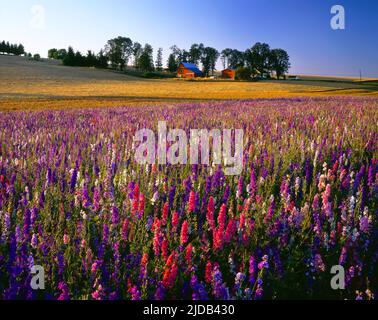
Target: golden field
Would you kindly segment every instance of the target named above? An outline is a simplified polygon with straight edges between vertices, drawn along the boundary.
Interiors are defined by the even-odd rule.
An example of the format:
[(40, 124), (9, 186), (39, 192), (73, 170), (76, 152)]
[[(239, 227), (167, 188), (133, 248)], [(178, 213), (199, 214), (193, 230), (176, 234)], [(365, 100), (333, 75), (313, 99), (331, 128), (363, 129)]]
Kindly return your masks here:
[(0, 110), (29, 110), (45, 108), (66, 108), (112, 106), (118, 106), (126, 104), (142, 104), (148, 102), (169, 102), (203, 100), (241, 99), (316, 96), (355, 95), (378, 96), (378, 87), (375, 81), (371, 84), (361, 83), (352, 80), (334, 81), (304, 79), (306, 81), (275, 81), (275, 80), (256, 82), (222, 81), (190, 81), (174, 79), (154, 80), (132, 77), (122, 74), (106, 70), (98, 70), (86, 68), (80, 68), (64, 67), (53, 61), (40, 62), (30, 61), (21, 57), (0, 56)]

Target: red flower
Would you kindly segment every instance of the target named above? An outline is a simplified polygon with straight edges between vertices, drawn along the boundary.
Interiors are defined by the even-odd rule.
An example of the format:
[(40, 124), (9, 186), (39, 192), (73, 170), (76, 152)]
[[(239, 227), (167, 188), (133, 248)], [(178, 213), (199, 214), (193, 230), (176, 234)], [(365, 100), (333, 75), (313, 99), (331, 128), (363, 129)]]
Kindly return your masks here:
[(162, 256), (164, 259), (165, 260), (167, 259), (168, 255), (168, 241), (165, 237), (162, 242), (161, 248)]
[(170, 268), (166, 268), (164, 273), (163, 275), (163, 279), (162, 283), (165, 288), (168, 289), (172, 289), (174, 285), (177, 276), (178, 270), (178, 268), (176, 262), (174, 262)]
[(207, 262), (205, 269), (205, 279), (206, 283), (211, 283), (212, 279), (212, 274), (213, 268), (211, 262), (209, 262), (211, 261)]
[(194, 212), (195, 210), (195, 193), (196, 192), (192, 191), (191, 190), (189, 198), (188, 213)]
[(214, 200), (212, 196), (209, 198), (209, 202), (208, 204), (206, 218), (208, 223), (210, 227), (210, 230), (214, 229), (215, 225), (214, 218)]
[(218, 216), (218, 226), (222, 231), (226, 228), (225, 227), (227, 216), (227, 206), (224, 204), (222, 204), (219, 215)]
[(128, 237), (128, 229), (129, 223), (128, 219), (125, 219), (123, 222), (121, 232), (121, 236), (122, 240), (126, 241)]
[(177, 211), (175, 211), (172, 216), (172, 223), (173, 231), (175, 232), (179, 223), (179, 216)]
[(145, 198), (144, 194), (141, 193), (139, 197), (138, 213), (139, 213), (138, 217), (140, 218), (142, 217), (144, 213), (145, 203)]
[(185, 257), (188, 265), (191, 265), (191, 260), (193, 248), (193, 246), (190, 242), (186, 248)]
[(163, 207), (162, 214), (162, 224), (165, 225), (166, 223), (169, 211), (169, 207), (168, 203), (165, 203)]
[(188, 222), (185, 220), (182, 225), (181, 229), (180, 242), (181, 245), (185, 245), (188, 240)]

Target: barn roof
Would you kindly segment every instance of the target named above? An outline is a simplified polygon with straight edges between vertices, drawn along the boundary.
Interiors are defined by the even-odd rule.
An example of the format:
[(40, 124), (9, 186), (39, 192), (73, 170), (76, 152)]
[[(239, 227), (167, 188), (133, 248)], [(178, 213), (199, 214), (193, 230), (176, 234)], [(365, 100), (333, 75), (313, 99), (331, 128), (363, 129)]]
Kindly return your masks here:
[(201, 72), (196, 65), (191, 63), (183, 62), (179, 63), (181, 64), (186, 68), (192, 71), (196, 74), (202, 74), (202, 70)]

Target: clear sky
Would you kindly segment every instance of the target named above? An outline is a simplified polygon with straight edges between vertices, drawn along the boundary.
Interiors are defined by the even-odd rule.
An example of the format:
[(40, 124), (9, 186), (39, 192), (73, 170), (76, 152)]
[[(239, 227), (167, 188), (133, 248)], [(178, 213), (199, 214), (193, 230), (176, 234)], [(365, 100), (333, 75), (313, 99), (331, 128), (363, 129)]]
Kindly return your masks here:
[[(163, 46), (165, 59), (171, 45), (175, 44), (182, 48), (188, 49), (192, 43), (203, 43), (221, 50), (228, 47), (244, 50), (256, 42), (266, 42), (273, 48), (279, 47), (288, 51), (292, 62), (291, 73), (357, 76), (361, 68), (363, 76), (378, 77), (378, 0), (187, 0), (186, 2), (169, 0), (16, 0), (0, 0), (0, 38), (15, 43), (22, 42), (28, 51), (46, 56), (49, 48), (63, 48), (72, 45), (75, 49), (85, 52), (89, 49), (99, 51), (108, 39), (121, 35), (143, 43), (150, 43), (156, 49)], [(331, 7), (337, 4), (343, 5), (345, 9), (346, 30), (333, 30), (330, 25), (331, 15)], [(40, 19), (42, 10), (44, 18)]]

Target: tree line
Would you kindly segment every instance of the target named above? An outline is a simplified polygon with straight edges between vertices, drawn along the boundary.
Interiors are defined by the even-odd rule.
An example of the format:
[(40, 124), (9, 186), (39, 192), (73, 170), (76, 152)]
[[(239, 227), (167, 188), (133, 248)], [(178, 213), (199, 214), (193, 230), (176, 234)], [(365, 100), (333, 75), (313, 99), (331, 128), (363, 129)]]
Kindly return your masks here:
[(215, 67), (218, 60), (220, 58), (224, 69), (229, 68), (236, 70), (236, 75), (242, 79), (246, 79), (260, 75), (270, 75), (272, 71), (276, 73), (277, 78), (284, 76), (288, 71), (290, 67), (290, 59), (288, 53), (282, 49), (271, 49), (268, 44), (258, 42), (251, 47), (244, 51), (240, 51), (236, 49), (227, 48), (219, 52), (214, 48), (205, 46), (201, 43), (191, 45), (189, 50), (182, 50), (175, 46), (170, 47), (172, 52), (169, 56), (168, 61), (168, 68), (171, 72), (175, 72), (179, 62), (189, 62), (197, 65), (201, 63), (205, 75), (208, 76), (214, 73)]
[[(271, 49), (268, 44), (259, 42), (244, 51), (240, 51), (236, 49), (226, 48), (220, 52), (215, 48), (206, 46), (202, 43), (196, 44), (192, 44), (188, 50), (179, 48), (175, 44), (170, 48), (171, 52), (168, 57), (167, 66), (168, 71), (173, 73), (177, 71), (178, 66), (180, 62), (189, 62), (197, 65), (201, 64), (204, 75), (207, 76), (214, 74), (218, 60), (220, 58), (224, 69), (231, 68), (236, 70), (236, 76), (241, 79), (249, 79), (258, 76), (269, 76), (273, 71), (279, 79), (287, 73), (290, 67), (290, 59), (288, 53), (282, 49)], [(104, 68), (109, 67), (123, 71), (126, 67), (131, 66), (142, 71), (148, 72), (157, 71), (163, 71), (163, 49), (159, 47), (155, 61), (153, 54), (153, 47), (147, 43), (144, 45), (127, 37), (118, 37), (108, 40), (103, 49), (97, 54), (89, 50), (85, 56), (71, 47), (67, 50), (63, 49), (50, 49), (48, 53), (49, 58), (61, 59), (64, 65), (71, 66), (84, 66)]]
[(88, 50), (86, 55), (83, 55), (80, 51), (76, 51), (70, 46), (68, 50), (64, 49), (55, 49), (55, 48), (48, 50), (48, 58), (53, 59), (57, 59), (62, 60), (63, 64), (67, 66), (80, 66), (87, 67), (108, 68), (108, 60), (101, 49), (97, 55), (90, 50)]
[(21, 44), (10, 44), (9, 42), (5, 42), (4, 39), (1, 43), (0, 41), (0, 53), (5, 54), (12, 54), (17, 56), (25, 54), (24, 46)]

